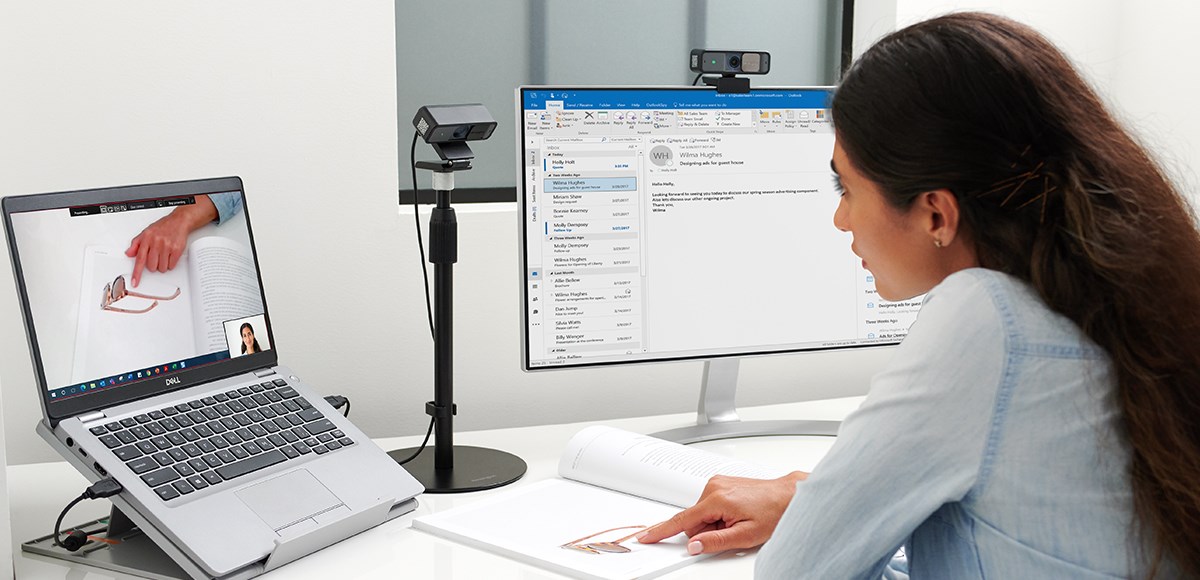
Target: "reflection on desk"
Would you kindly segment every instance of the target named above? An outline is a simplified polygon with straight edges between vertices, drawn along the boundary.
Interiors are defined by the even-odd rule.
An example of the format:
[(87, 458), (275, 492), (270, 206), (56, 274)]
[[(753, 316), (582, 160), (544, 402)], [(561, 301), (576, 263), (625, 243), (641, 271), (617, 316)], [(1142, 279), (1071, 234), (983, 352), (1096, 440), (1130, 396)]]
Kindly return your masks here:
[[(398, 572), (413, 578), (472, 580), (478, 578), (535, 580), (562, 578), (550, 572), (410, 529), (412, 518), (466, 504), (508, 488), (459, 495), (421, 495), (418, 510), (262, 576), (265, 580), (318, 578), (373, 579), (395, 578)], [(131, 578), (101, 570), (77, 568), (73, 565), (19, 552), (19, 543), (48, 534), (59, 511), (88, 485), (85, 479), (64, 462), (10, 466), (8, 470), (16, 578), (91, 580)], [(588, 425), (603, 424), (646, 434), (693, 423), (696, 418), (691, 413), (616, 420), (456, 433), (456, 443), (499, 448), (522, 457), (530, 466), (525, 477), (513, 485), (523, 485), (555, 476), (559, 455), (572, 435)], [(760, 464), (810, 472), (834, 441), (828, 437), (786, 437), (753, 438), (697, 443), (697, 447)], [(830, 400), (744, 408), (738, 411), (745, 420), (778, 419), (840, 420), (861, 404), (862, 396)], [(666, 579), (706, 579), (751, 578), (754, 550), (743, 553), (727, 553), (667, 575)], [(108, 515), (109, 503), (89, 500), (74, 507), (63, 525), (93, 520)], [(419, 445), (420, 436), (376, 439), (384, 450)]]

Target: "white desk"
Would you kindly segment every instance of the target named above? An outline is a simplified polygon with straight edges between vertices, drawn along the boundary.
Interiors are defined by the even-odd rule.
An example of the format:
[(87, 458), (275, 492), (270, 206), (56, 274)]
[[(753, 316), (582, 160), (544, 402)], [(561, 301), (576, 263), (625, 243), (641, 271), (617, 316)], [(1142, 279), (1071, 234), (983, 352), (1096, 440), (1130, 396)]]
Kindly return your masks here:
[[(455, 443), (504, 449), (525, 459), (529, 470), (519, 482), (497, 490), (455, 495), (422, 495), (417, 510), (262, 576), (266, 580), (306, 578), (391, 579), (398, 577), (426, 579), (556, 579), (560, 575), (410, 529), (413, 517), (464, 505), (497, 492), (556, 476), (558, 456), (571, 436), (589, 424), (604, 424), (641, 433), (649, 433), (694, 423), (694, 413), (662, 416), (472, 432), (456, 433)], [(86, 480), (65, 462), (8, 466), (16, 577), (22, 579), (97, 580), (128, 577), (20, 552), (19, 543), (49, 534), (59, 510), (86, 487)], [(810, 471), (832, 444), (832, 437), (768, 437), (700, 443), (699, 447), (767, 465)], [(791, 419), (841, 420), (861, 403), (861, 397), (740, 409), (743, 420)], [(748, 578), (752, 575), (753, 551), (740, 554), (729, 553), (676, 571), (663, 578), (714, 579)], [(110, 505), (103, 500), (82, 502), (73, 509), (64, 522), (65, 526), (106, 516)], [(386, 450), (418, 445), (421, 437), (399, 437), (376, 441)]]

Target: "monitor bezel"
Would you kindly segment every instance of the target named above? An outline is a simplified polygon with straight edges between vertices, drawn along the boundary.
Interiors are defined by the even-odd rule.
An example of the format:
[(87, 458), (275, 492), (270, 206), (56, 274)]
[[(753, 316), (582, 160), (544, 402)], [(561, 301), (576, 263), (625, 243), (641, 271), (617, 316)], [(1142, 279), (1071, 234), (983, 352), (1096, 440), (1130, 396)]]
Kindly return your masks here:
[[(34, 377), (45, 417), (52, 427), (61, 420), (114, 406), (185, 389), (201, 384), (258, 369), (275, 366), (279, 359), (269, 314), (243, 184), (239, 176), (225, 177), (10, 196), (0, 200), (3, 209), (6, 238), (33, 367)], [(237, 191), (242, 198), (242, 219), (246, 220), (247, 234), (262, 296), (267, 335), (271, 348), (260, 353), (238, 357), (191, 369), (181, 370), (119, 387), (64, 399), (51, 398), (30, 306), (12, 219), (13, 214), (128, 201), (226, 192)], [(177, 383), (168, 385), (167, 378), (178, 379)]]
[[(526, 183), (523, 177), (524, 147), (525, 135), (524, 96), (526, 91), (564, 92), (575, 91), (638, 91), (688, 90), (716, 92), (716, 88), (705, 86), (635, 85), (607, 86), (585, 85), (523, 85), (515, 88), (516, 149), (516, 180), (520, 293), (521, 303), (519, 317), (521, 326), (520, 335), (521, 367), (524, 372), (534, 372), (617, 366), (654, 364), (658, 363), (770, 356), (785, 354), (843, 351), (893, 346), (899, 344), (900, 340), (843, 345), (818, 346), (798, 348), (794, 347), (723, 353), (719, 352), (612, 361), (598, 361), (532, 366), (530, 358), (530, 332), (529, 309), (530, 301), (527, 275), (529, 261), (526, 225), (527, 205)], [(809, 86), (780, 86), (752, 87), (750, 92), (781, 91), (827, 91), (831, 97), (836, 87), (831, 85), (813, 85)]]

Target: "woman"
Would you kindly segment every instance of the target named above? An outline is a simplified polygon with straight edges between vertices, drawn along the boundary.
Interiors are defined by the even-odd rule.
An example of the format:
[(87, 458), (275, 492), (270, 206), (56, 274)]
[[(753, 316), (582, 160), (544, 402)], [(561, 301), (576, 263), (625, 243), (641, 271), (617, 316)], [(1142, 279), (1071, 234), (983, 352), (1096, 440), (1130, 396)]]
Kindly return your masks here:
[(242, 339), (241, 350), (242, 354), (252, 354), (262, 352), (259, 344), (254, 335), (254, 331), (252, 327), (249, 323), (243, 323), (240, 327), (240, 332)]
[[(640, 540), (648, 543), (686, 531), (691, 554), (755, 546), (769, 540), (756, 561), (756, 573), (766, 577), (860, 578), (910, 573), (912, 578), (1200, 577), (1200, 240), (1189, 206), (1147, 154), (1120, 126), (1060, 52), (1034, 30), (993, 15), (963, 13), (919, 23), (880, 40), (848, 71), (831, 105), (837, 138), (832, 164), (844, 190), (833, 224), (853, 234), (852, 248), (875, 277), (880, 296), (894, 301), (928, 293), (920, 315), (888, 367), (873, 379), (866, 402), (845, 421), (834, 446), (815, 471), (766, 482), (714, 477), (697, 505), (647, 531)], [(888, 561), (902, 546), (908, 561)]]

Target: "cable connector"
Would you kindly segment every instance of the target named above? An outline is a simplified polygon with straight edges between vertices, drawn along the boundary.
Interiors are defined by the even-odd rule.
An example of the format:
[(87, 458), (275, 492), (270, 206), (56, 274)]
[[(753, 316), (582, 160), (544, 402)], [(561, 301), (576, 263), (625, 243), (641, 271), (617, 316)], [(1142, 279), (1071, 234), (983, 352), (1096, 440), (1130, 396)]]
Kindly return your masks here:
[(97, 499), (110, 497), (119, 494), (123, 489), (122, 485), (110, 478), (99, 481), (88, 487), (82, 495), (87, 499)]
[(325, 401), (336, 410), (345, 407), (344, 416), (348, 416), (350, 409), (350, 402), (348, 398), (340, 395), (331, 395), (323, 397)]

